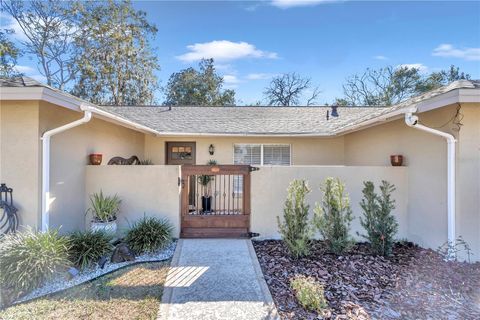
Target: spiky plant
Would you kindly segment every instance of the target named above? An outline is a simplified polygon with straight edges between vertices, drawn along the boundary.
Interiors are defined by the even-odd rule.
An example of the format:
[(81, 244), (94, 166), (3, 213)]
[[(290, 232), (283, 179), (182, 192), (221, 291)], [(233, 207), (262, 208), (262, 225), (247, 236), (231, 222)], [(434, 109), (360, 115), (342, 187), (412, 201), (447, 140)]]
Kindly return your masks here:
[(112, 252), (113, 246), (110, 242), (112, 240), (112, 236), (102, 231), (93, 231), (89, 230), (84, 232), (78, 231), (69, 235), (70, 248), (69, 253), (70, 260), (77, 266), (83, 269), (99, 261), (100, 258)]
[(161, 219), (154, 217), (147, 217), (145, 216), (133, 224), (126, 236), (125, 241), (131, 250), (132, 250), (137, 254), (154, 252), (166, 247), (171, 242), (172, 238), (173, 227), (167, 219)]
[(19, 294), (24, 294), (38, 287), (58, 273), (65, 271), (70, 264), (68, 257), (69, 243), (67, 238), (58, 234), (58, 230), (49, 230), (43, 233), (27, 230), (25, 231), (5, 235), (0, 242), (0, 281), (1, 287), (9, 289)]
[(86, 211), (92, 213), (93, 219), (98, 222), (108, 222), (116, 220), (117, 216), (116, 216), (119, 211), (121, 202), (120, 198), (116, 195), (112, 196), (104, 196), (102, 189), (99, 193), (95, 193), (90, 196), (91, 207)]

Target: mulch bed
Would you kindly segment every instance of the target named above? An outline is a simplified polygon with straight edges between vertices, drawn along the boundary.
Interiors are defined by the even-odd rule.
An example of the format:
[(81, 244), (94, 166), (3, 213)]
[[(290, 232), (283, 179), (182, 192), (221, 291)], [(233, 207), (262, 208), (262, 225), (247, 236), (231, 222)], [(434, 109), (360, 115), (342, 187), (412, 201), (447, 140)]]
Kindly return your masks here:
[[(311, 257), (295, 260), (291, 259), (282, 241), (271, 240), (253, 242), (264, 275), (280, 315), (282, 319), (466, 319), (480, 319), (480, 263), (445, 262), (435, 251), (418, 247), (410, 243), (397, 244), (391, 257), (386, 258), (371, 255), (367, 244), (357, 244), (347, 255), (339, 256), (329, 253), (323, 241), (314, 241)], [(289, 285), (291, 277), (299, 274), (312, 277), (324, 285), (326, 298), (330, 307), (321, 314), (308, 312), (299, 305)]]

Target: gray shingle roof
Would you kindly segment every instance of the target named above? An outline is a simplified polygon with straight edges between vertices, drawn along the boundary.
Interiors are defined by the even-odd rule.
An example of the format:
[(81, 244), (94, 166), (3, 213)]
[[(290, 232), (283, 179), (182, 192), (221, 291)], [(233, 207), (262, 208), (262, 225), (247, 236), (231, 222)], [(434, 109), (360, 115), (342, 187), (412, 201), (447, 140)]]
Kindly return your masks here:
[(327, 118), (327, 110), (331, 111), (331, 107), (189, 107), (185, 106), (171, 107), (128, 107), (110, 107), (102, 106), (101, 109), (141, 124), (163, 133), (200, 134), (227, 134), (244, 135), (248, 134), (269, 135), (306, 135), (310, 134), (327, 135), (356, 119), (363, 117), (373, 112), (377, 113), (390, 108), (364, 107), (338, 107), (339, 116)]

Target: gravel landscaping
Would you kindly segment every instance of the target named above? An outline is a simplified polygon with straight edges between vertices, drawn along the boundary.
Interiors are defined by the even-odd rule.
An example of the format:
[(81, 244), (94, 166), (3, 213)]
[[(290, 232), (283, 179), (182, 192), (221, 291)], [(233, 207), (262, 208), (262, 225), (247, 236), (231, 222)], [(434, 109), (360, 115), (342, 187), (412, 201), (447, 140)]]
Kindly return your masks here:
[(156, 253), (149, 254), (145, 254), (135, 257), (135, 261), (131, 261), (119, 263), (111, 263), (110, 261), (106, 263), (103, 269), (96, 265), (92, 268), (88, 268), (82, 271), (76, 276), (71, 279), (67, 279), (62, 277), (54, 279), (37, 289), (33, 290), (33, 291), (17, 300), (16, 303), (24, 302), (33, 299), (64, 290), (86, 282), (98, 277), (134, 263), (143, 262), (161, 261), (171, 259), (175, 250), (176, 241), (174, 241), (166, 248)]
[[(325, 245), (322, 241), (314, 241), (312, 253), (309, 257), (296, 260), (291, 259), (282, 241), (269, 241), (254, 241), (253, 243), (266, 280), (280, 315), (282, 319), (447, 319), (480, 319), (480, 263), (445, 262), (435, 251), (418, 247), (408, 243), (396, 244), (392, 256), (387, 258), (371, 255), (366, 244), (357, 244), (348, 255), (337, 256), (327, 252)], [(299, 305), (290, 286), (290, 281), (296, 274), (312, 277), (324, 286), (328, 307), (320, 314), (308, 312)]]

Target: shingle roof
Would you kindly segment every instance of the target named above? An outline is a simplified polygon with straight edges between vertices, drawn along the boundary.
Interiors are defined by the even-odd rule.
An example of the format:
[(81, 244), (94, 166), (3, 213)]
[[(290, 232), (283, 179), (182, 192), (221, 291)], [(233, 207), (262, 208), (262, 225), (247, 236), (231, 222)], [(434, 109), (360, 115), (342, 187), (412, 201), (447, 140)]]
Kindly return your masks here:
[[(461, 80), (412, 98), (398, 104), (388, 107), (338, 107), (338, 117), (331, 117), (327, 121), (327, 112), (331, 107), (320, 106), (316, 107), (210, 107), (197, 106), (195, 107), (183, 106), (168, 107), (162, 106), (93, 106), (110, 114), (149, 128), (163, 134), (206, 134), (257, 135), (332, 135), (347, 131), (355, 126), (392, 112), (410, 107), (447, 92), (457, 89), (465, 89), (480, 88), (480, 80)], [(74, 97), (69, 94), (41, 83), (29, 77), (19, 77), (11, 79), (0, 78), (0, 87), (45, 87), (67, 96)], [(89, 105), (93, 105), (75, 97), (74, 98), (84, 102)]]
[(158, 106), (148, 107), (110, 107), (102, 106), (101, 109), (149, 127), (162, 133), (201, 134), (227, 134), (292, 135), (312, 134), (325, 135), (330, 134), (337, 128), (347, 124), (357, 118), (365, 116), (373, 111), (378, 112), (389, 108), (363, 107), (338, 107), (339, 116), (327, 118), (327, 109), (331, 113), (331, 107), (196, 107), (180, 106), (171, 108)]

